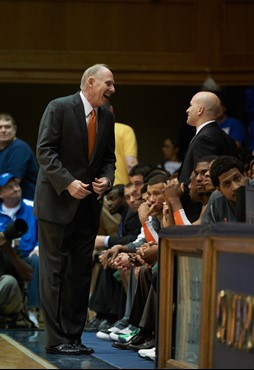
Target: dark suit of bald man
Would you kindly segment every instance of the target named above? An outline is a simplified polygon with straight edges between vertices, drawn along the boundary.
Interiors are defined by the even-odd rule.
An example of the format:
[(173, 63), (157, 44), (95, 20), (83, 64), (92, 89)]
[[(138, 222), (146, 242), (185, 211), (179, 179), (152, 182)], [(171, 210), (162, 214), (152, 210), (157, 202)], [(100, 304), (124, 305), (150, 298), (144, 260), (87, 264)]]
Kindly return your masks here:
[[(198, 162), (203, 157), (209, 155), (229, 155), (238, 157), (238, 151), (234, 140), (221, 129), (215, 121), (213, 121), (204, 126), (193, 138), (186, 152), (180, 168), (178, 176), (179, 182), (184, 183), (186, 190), (189, 183), (190, 177)], [(202, 204), (192, 202), (187, 191), (182, 198), (183, 207), (190, 222), (194, 221), (198, 218), (201, 211)]]
[(96, 178), (107, 177), (113, 185), (114, 180), (115, 162), (114, 115), (104, 107), (98, 107), (97, 118), (98, 125), (95, 145), (91, 160), (88, 159), (88, 134), (84, 106), (79, 93), (51, 101), (47, 107), (42, 117), (39, 130), (37, 146), (37, 156), (40, 167), (37, 182), (35, 198), (35, 213), (38, 218), (40, 252), (41, 302), (44, 315), (48, 346), (55, 346), (61, 343), (71, 343), (76, 340), (80, 340), (86, 320), (91, 274), (92, 256), (94, 241), (98, 231), (102, 199), (98, 200), (98, 195), (92, 191), (92, 184), (89, 189), (93, 193), (81, 200), (72, 197), (65, 188), (76, 179), (89, 184)]

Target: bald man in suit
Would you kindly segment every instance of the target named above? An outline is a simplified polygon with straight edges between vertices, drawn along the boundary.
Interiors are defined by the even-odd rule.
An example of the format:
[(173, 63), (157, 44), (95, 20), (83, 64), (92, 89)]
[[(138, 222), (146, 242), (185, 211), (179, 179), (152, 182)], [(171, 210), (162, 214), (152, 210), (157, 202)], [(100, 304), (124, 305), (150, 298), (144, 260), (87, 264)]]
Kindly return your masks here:
[(225, 155), (238, 156), (238, 152), (234, 140), (219, 127), (216, 121), (220, 108), (220, 101), (216, 94), (206, 91), (201, 91), (194, 95), (191, 100), (189, 107), (186, 112), (187, 114), (187, 124), (196, 128), (196, 133), (190, 143), (179, 171), (178, 178), (180, 182), (184, 184), (185, 191), (182, 200), (183, 206), (188, 217), (191, 222), (195, 221), (199, 216), (202, 205), (198, 203), (193, 203), (189, 196), (188, 189), (191, 173), (196, 166), (199, 159), (208, 155)]
[[(44, 316), (47, 340), (46, 347), (46, 352), (60, 355), (70, 355), (89, 354), (93, 353), (93, 349), (85, 346), (81, 341), (81, 336), (85, 325), (91, 277), (92, 254), (96, 235), (97, 235), (103, 194), (110, 188), (114, 181), (115, 161), (114, 116), (109, 110), (103, 107), (111, 94), (115, 92), (113, 74), (106, 65), (96, 64), (85, 71), (81, 80), (80, 91), (73, 95), (56, 99), (49, 103), (42, 117), (39, 130), (37, 146), (37, 158), (40, 166), (35, 195), (35, 213), (38, 218), (40, 259), (41, 301)], [(91, 117), (96, 114), (95, 126), (96, 130), (96, 140), (90, 157), (88, 134)]]

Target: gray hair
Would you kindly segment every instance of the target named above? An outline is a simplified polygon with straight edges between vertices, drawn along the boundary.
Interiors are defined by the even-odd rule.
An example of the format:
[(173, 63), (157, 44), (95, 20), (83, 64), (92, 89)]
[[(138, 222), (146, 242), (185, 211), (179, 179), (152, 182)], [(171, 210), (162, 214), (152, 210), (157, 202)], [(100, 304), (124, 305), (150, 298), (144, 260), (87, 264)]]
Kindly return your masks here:
[(103, 68), (105, 68), (109, 69), (107, 65), (105, 64), (96, 64), (86, 69), (82, 76), (81, 81), (80, 88), (82, 89), (84, 88), (87, 81), (89, 77), (93, 75), (97, 75), (99, 71)]

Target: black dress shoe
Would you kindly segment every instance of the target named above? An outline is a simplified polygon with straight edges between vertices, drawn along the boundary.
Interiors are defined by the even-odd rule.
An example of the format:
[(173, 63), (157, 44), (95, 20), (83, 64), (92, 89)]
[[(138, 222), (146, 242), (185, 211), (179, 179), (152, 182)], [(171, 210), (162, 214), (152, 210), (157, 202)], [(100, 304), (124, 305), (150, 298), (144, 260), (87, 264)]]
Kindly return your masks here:
[(114, 342), (113, 341), (112, 347), (124, 350), (128, 350), (129, 349), (128, 346), (128, 341), (127, 343), (123, 343), (118, 341)]
[(134, 345), (143, 343), (146, 339), (146, 336), (140, 332), (138, 333), (134, 336), (131, 338), (129, 342), (126, 343), (130, 344), (134, 344)]
[(142, 343), (138, 344), (134, 344), (130, 343), (128, 346), (128, 349), (131, 349), (135, 351), (138, 351), (142, 349), (151, 349), (155, 347), (155, 340), (154, 338), (150, 339), (152, 338), (146, 340)]
[(63, 343), (65, 344), (60, 344), (56, 346), (50, 346), (45, 348), (46, 352), (46, 353), (62, 355), (80, 355), (82, 354), (80, 350), (80, 349), (69, 343)]
[(74, 340), (72, 344), (74, 348), (75, 348), (81, 352), (81, 354), (84, 354), (89, 355), (95, 352), (94, 351), (92, 348), (88, 347), (87, 347), (83, 344), (82, 344), (80, 340)]

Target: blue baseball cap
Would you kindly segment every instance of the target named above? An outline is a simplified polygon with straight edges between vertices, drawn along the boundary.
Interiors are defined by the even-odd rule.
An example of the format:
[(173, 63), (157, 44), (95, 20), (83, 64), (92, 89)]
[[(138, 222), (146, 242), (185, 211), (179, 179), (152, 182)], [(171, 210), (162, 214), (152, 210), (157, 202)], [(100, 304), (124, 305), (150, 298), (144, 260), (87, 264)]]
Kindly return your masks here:
[(10, 180), (13, 178), (15, 178), (15, 176), (9, 173), (4, 173), (0, 175), (0, 187), (5, 186), (9, 181)]

